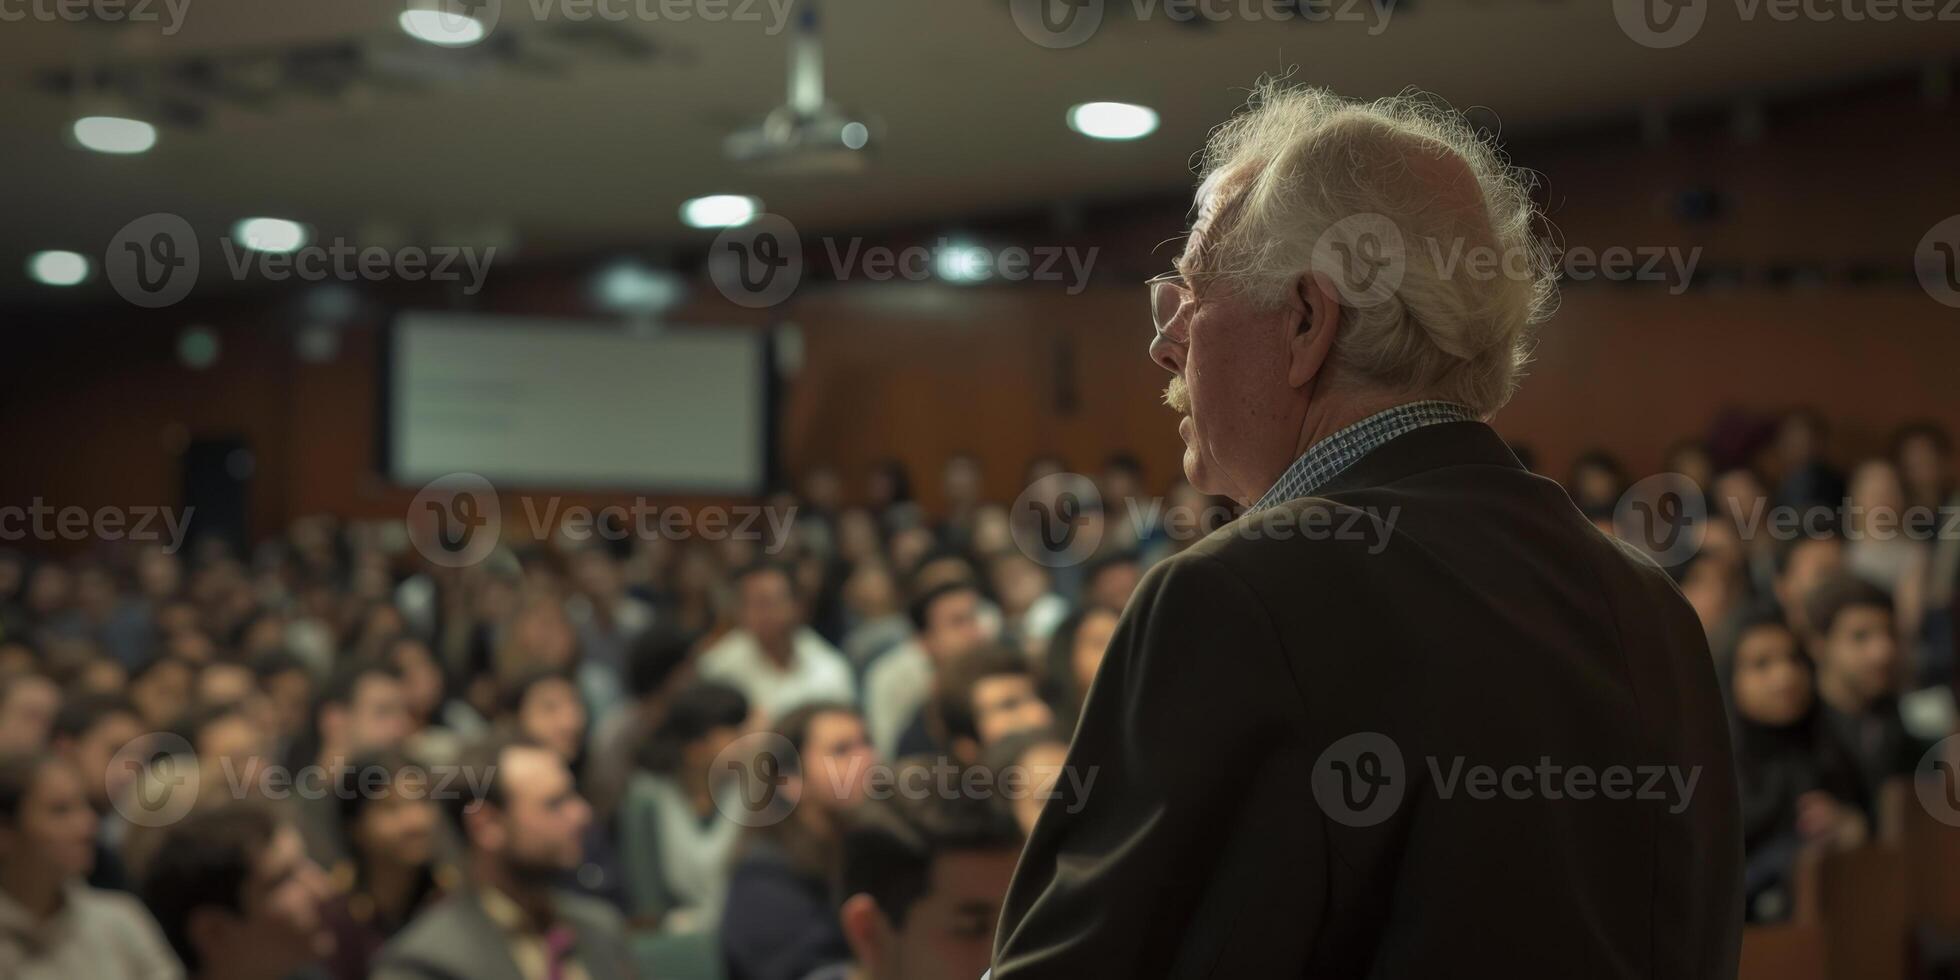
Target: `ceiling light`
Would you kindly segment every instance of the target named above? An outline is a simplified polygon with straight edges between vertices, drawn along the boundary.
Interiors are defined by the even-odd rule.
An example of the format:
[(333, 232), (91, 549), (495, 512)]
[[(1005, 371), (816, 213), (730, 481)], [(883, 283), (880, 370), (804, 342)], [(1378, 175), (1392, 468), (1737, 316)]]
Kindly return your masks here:
[(685, 298), (686, 286), (681, 276), (669, 270), (655, 269), (631, 259), (616, 261), (598, 273), (593, 283), (594, 296), (599, 306), (619, 312), (643, 314), (657, 314), (674, 307)]
[(83, 254), (62, 250), (39, 251), (31, 256), (28, 265), (29, 274), (37, 281), (50, 286), (73, 286), (85, 280), (89, 271), (89, 260)]
[(307, 242), (307, 233), (303, 226), (290, 220), (266, 217), (255, 217), (241, 220), (233, 226), (233, 237), (252, 250), (271, 253), (288, 253), (296, 251)]
[(146, 152), (154, 146), (157, 136), (155, 127), (140, 120), (116, 116), (97, 115), (78, 118), (71, 128), (75, 139), (85, 148), (99, 152), (118, 154), (134, 154)]
[(748, 222), (760, 211), (761, 202), (752, 196), (719, 194), (694, 198), (684, 202), (681, 208), (681, 217), (686, 224), (695, 228), (718, 228), (738, 226)]
[(399, 14), (398, 22), (404, 32), (421, 41), (444, 47), (461, 47), (476, 43), (486, 36), (488, 29), (483, 22), (465, 13), (448, 9), (439, 1), (440, 9), (408, 9)]
[(987, 249), (969, 244), (951, 244), (940, 247), (935, 258), (935, 269), (939, 277), (945, 281), (959, 283), (975, 283), (990, 279), (993, 273), (992, 255)]
[(1089, 137), (1108, 140), (1127, 140), (1140, 138), (1156, 131), (1159, 117), (1155, 111), (1145, 106), (1119, 102), (1091, 102), (1077, 105), (1068, 110), (1067, 121), (1071, 129)]

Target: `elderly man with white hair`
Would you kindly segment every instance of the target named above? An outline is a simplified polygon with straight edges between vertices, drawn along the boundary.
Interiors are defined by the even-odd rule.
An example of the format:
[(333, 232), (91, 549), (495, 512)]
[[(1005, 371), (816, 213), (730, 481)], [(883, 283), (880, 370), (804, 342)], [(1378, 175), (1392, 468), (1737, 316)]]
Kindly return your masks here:
[(1152, 281), (1153, 359), (1167, 370), (1190, 482), (1248, 507), (1241, 519), (1152, 570), (1131, 600), (1089, 695), (1066, 763), (1085, 777), (1060, 781), (1030, 837), (999, 920), (993, 980), (1042, 977), (1733, 978), (1742, 916), (1739, 808), (1722, 701), (1697, 616), (1657, 565), (1593, 527), (1554, 482), (1530, 474), (1486, 423), (1509, 399), (1556, 288), (1527, 179), (1453, 111), (1415, 95), (1358, 103), (1315, 89), (1268, 82), (1210, 141), (1190, 239), (1173, 272)]

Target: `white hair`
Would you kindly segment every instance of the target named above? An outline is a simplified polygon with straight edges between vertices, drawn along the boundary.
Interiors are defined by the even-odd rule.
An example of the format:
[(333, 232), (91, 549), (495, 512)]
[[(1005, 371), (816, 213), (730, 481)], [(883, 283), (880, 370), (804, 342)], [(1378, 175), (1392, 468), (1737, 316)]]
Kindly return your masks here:
[[(1277, 306), (1306, 272), (1322, 273), (1342, 288), (1341, 324), (1332, 358), (1336, 374), (1392, 390), (1452, 399), (1487, 417), (1507, 402), (1530, 355), (1532, 325), (1549, 316), (1557, 300), (1553, 250), (1539, 238), (1531, 175), (1510, 166), (1498, 148), (1447, 105), (1416, 91), (1368, 102), (1345, 99), (1326, 90), (1262, 78), (1243, 111), (1214, 131), (1202, 156), (1203, 196), (1218, 188), (1231, 196), (1200, 244), (1202, 265), (1257, 302)], [(1351, 288), (1355, 249), (1382, 250), (1384, 238), (1395, 269), (1374, 291)]]

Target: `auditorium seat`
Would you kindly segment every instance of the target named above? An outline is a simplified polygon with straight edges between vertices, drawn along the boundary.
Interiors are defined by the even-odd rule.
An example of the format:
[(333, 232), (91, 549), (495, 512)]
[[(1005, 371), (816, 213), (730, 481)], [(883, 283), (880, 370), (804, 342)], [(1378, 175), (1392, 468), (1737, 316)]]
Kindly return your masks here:
[(1744, 930), (1738, 980), (1830, 980), (1826, 971), (1825, 937), (1823, 929), (1815, 924), (1786, 923), (1774, 925), (1752, 926)]

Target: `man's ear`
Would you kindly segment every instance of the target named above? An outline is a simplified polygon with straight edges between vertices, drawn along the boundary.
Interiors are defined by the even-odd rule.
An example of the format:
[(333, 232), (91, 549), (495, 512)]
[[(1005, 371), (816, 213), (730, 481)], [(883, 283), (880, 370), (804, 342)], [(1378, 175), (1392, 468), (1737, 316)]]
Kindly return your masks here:
[(1288, 384), (1300, 389), (1321, 375), (1331, 356), (1340, 322), (1340, 297), (1331, 280), (1323, 274), (1310, 271), (1302, 274), (1296, 284), (1297, 296), (1304, 310), (1289, 343)]
[(847, 898), (840, 908), (840, 922), (855, 961), (874, 976), (880, 974), (884, 957), (884, 936), (888, 931), (883, 914), (870, 894), (858, 893)]

